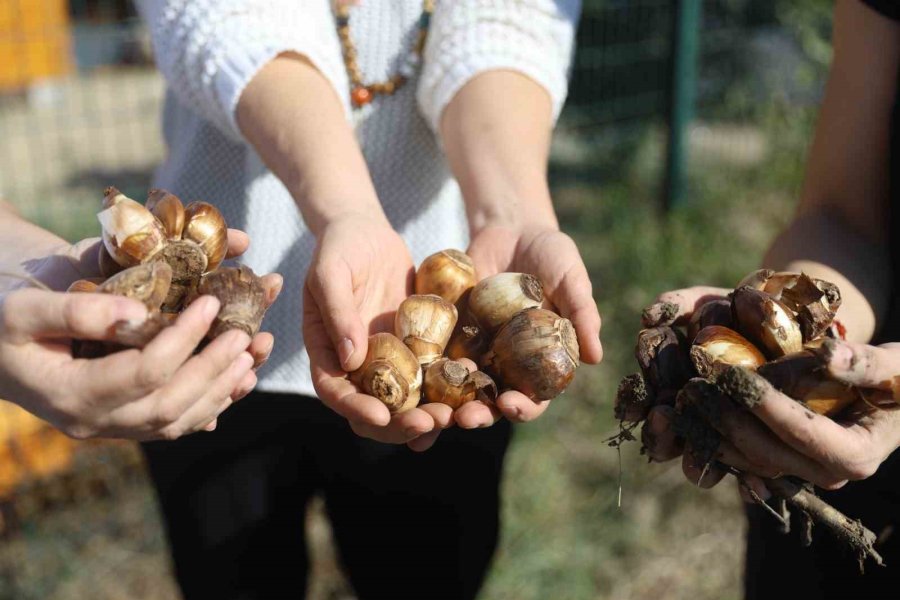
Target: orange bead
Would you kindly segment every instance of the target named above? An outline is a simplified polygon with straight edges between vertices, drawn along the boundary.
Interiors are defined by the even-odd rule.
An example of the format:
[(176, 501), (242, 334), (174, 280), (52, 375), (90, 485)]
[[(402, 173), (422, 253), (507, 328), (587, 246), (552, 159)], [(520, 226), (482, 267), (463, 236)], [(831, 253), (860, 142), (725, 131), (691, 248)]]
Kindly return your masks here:
[(354, 105), (358, 107), (364, 106), (372, 101), (372, 93), (365, 87), (355, 87), (351, 93), (351, 99)]

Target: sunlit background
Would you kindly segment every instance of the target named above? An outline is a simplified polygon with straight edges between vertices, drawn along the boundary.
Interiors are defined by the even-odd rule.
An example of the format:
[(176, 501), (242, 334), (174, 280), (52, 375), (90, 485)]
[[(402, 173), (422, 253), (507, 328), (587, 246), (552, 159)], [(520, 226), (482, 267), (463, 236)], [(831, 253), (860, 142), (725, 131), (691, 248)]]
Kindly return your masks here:
[[(605, 361), (600, 367), (581, 369), (572, 388), (538, 422), (517, 428), (504, 479), (502, 542), (483, 599), (740, 598), (744, 524), (736, 491), (727, 482), (711, 493), (693, 489), (682, 480), (679, 465), (647, 465), (635, 444), (624, 446), (621, 457), (603, 442), (617, 431), (610, 404), (618, 379), (636, 369), (631, 356), (641, 308), (666, 289), (700, 283), (731, 285), (757, 264), (767, 243), (791, 215), (801, 182), (805, 151), (830, 58), (830, 2), (822, 0), (585, 0), (569, 100), (555, 137), (551, 174), (556, 206), (564, 229), (575, 238), (591, 273), (604, 324)], [(141, 199), (164, 152), (158, 123), (164, 83), (154, 70), (148, 34), (126, 0), (0, 0), (0, 194), (33, 220), (72, 241), (98, 234), (96, 215), (104, 186), (112, 184)], [(177, 599), (155, 500), (136, 447), (128, 443), (73, 442), (10, 404), (0, 405), (0, 599)], [(310, 598), (354, 598), (335, 557), (320, 502), (312, 504), (307, 515), (313, 565)]]

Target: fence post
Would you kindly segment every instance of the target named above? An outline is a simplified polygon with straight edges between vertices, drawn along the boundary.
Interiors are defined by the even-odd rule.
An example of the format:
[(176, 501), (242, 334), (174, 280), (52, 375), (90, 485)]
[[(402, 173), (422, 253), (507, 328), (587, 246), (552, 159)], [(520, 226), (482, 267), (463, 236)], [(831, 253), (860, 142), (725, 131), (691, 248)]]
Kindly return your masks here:
[(698, 43), (702, 6), (702, 0), (677, 0), (672, 47), (672, 58), (669, 112), (669, 129), (664, 197), (664, 205), (667, 210), (683, 203), (687, 192), (688, 142), (688, 128), (693, 116), (697, 81)]

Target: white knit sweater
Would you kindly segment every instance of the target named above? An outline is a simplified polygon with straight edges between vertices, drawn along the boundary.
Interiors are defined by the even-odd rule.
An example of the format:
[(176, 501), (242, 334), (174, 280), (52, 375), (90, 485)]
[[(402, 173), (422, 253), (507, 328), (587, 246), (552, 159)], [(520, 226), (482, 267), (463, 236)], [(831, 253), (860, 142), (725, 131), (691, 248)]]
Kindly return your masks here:
[[(473, 76), (490, 69), (513, 69), (527, 75), (549, 90), (556, 117), (566, 96), (567, 74), (580, 0), (439, 0), (432, 21), (421, 71), (394, 96), (377, 99), (360, 111), (350, 111), (349, 85), (329, 0), (138, 0), (137, 4), (149, 25), (158, 65), (169, 85), (162, 124), (169, 154), (157, 172), (155, 185), (171, 190), (185, 200), (203, 199), (219, 206), (230, 226), (245, 230), (251, 236), (251, 247), (241, 260), (259, 273), (278, 272), (285, 276), (285, 290), (267, 315), (263, 328), (276, 334), (274, 354), (260, 373), (259, 390), (314, 394), (301, 332), (301, 290), (315, 243), (289, 193), (242, 137), (235, 122), (235, 108), (245, 86), (265, 63), (281, 52), (293, 51), (307, 56), (335, 87), (353, 123), (386, 216), (408, 245), (414, 261), (447, 247), (465, 248), (468, 236), (461, 196), (442, 155), (436, 131), (441, 113), (454, 94)], [(358, 50), (358, 63), (367, 82), (384, 81), (396, 72), (413, 43), (422, 6), (421, 0), (364, 0), (350, 12), (351, 36)]]

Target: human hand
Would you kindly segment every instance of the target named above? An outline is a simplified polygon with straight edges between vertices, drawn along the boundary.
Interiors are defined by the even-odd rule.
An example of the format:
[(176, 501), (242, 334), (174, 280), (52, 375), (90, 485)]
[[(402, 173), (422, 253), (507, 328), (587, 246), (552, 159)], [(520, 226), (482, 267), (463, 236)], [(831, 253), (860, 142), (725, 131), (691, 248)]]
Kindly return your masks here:
[[(139, 439), (173, 438), (198, 429), (213, 430), (217, 414), (248, 393), (256, 385), (255, 369), (263, 364), (271, 352), (274, 340), (270, 333), (259, 333), (239, 349), (249, 354), (251, 365), (224, 395), (221, 389), (227, 367), (238, 370), (241, 352), (229, 350), (229, 340), (217, 341), (191, 359), (191, 355), (207, 331), (212, 319), (204, 315), (219, 304), (210, 297), (180, 317), (173, 329), (145, 349), (119, 352), (102, 359), (72, 359), (71, 339), (90, 339), (116, 342), (113, 326), (117, 321), (146, 318), (146, 308), (132, 300), (99, 294), (66, 294), (14, 287), (0, 297), (0, 354), (4, 363), (0, 369), (0, 394), (47, 420), (74, 437), (123, 437)], [(65, 289), (73, 280), (98, 276), (99, 241), (95, 238), (62, 247), (42, 259), (32, 260), (26, 265), (31, 276), (55, 289)], [(228, 257), (239, 256), (250, 243), (245, 233), (229, 229)], [(276, 273), (263, 276), (267, 304), (273, 303), (279, 293), (283, 280)], [(137, 379), (125, 379), (128, 373)]]
[[(714, 459), (749, 474), (744, 481), (764, 499), (770, 495), (762, 480), (792, 474), (825, 489), (837, 489), (848, 481), (864, 479), (872, 475), (883, 461), (900, 445), (900, 411), (893, 410), (900, 385), (900, 343), (875, 346), (830, 340), (818, 350), (829, 375), (837, 380), (863, 389), (860, 401), (843, 413), (841, 419), (835, 420), (815, 413), (777, 390), (762, 377), (747, 369), (733, 367), (722, 373), (717, 382), (725, 394), (711, 411), (717, 416), (709, 422), (722, 437)], [(714, 486), (726, 474), (722, 468), (705, 466), (677, 441), (671, 427), (674, 412), (671, 407), (654, 407), (648, 419), (649, 439), (653, 441), (650, 453), (655, 460), (666, 460), (683, 454), (683, 468), (688, 479), (705, 487)], [(667, 312), (687, 319), (694, 308), (727, 292), (716, 288), (693, 288), (665, 294), (659, 300), (671, 302), (679, 310)], [(647, 310), (653, 315), (662, 311)]]
[(310, 361), (313, 384), (320, 399), (330, 408), (348, 420), (356, 435), (387, 443), (406, 443), (414, 450), (423, 451), (433, 444), (441, 430), (453, 424), (452, 408), (442, 404), (426, 404), (393, 416), (380, 400), (362, 393), (348, 380), (347, 373), (360, 367), (366, 355), (369, 334), (385, 331), (393, 332), (394, 315), (401, 302), (411, 293), (414, 271), (412, 260), (403, 241), (384, 219), (367, 216), (354, 215), (340, 217), (323, 228), (304, 286), (303, 334)]
[[(473, 260), (479, 279), (507, 271), (529, 273), (538, 277), (544, 287), (545, 299), (556, 312), (572, 321), (576, 331), (582, 361), (591, 364), (599, 363), (603, 354), (599, 336), (601, 321), (592, 293), (592, 286), (585, 266), (575, 244), (569, 236), (552, 227), (519, 228), (496, 226), (482, 228), (473, 237), (468, 252)], [(488, 427), (503, 415), (514, 423), (530, 421), (542, 415), (550, 401), (537, 402), (516, 391), (505, 391), (497, 398), (495, 407), (478, 402), (468, 402), (455, 412), (455, 420), (462, 428)]]

